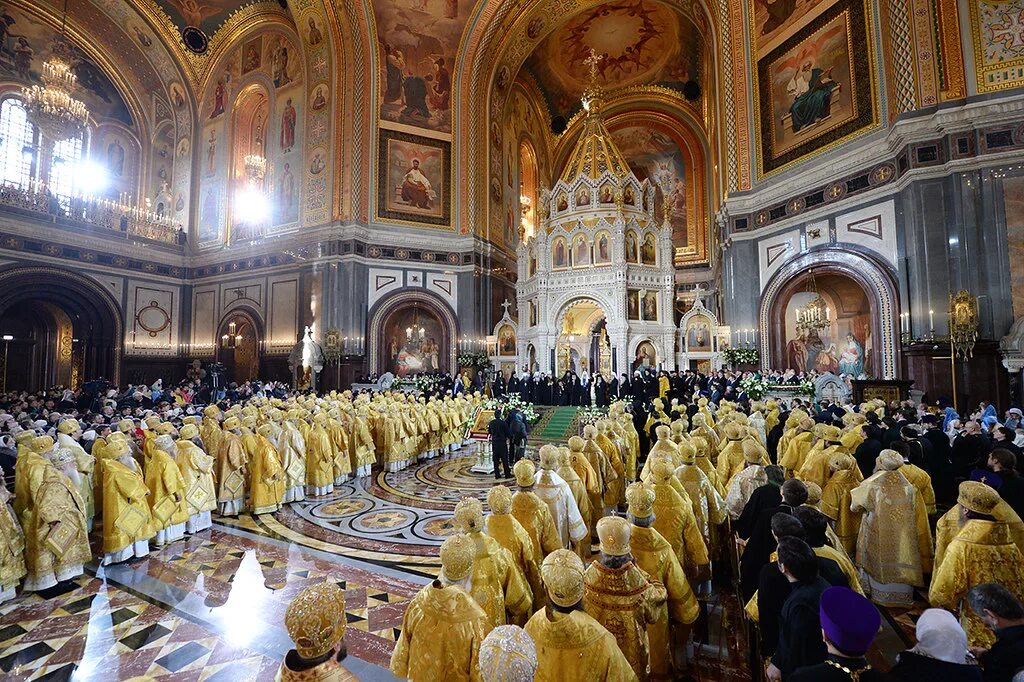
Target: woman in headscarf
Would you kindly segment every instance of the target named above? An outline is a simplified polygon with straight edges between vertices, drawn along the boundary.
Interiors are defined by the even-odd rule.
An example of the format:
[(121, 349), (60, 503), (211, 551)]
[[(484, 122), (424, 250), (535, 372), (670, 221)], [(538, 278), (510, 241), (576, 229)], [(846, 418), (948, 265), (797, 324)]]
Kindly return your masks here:
[(918, 643), (915, 647), (899, 654), (897, 664), (891, 671), (891, 675), (901, 680), (916, 681), (932, 679), (947, 682), (981, 682), (983, 678), (981, 669), (968, 653), (967, 636), (954, 615), (944, 609), (932, 608), (924, 611), (916, 624), (916, 636)]
[(944, 417), (942, 425), (942, 432), (949, 434), (949, 428), (952, 422), (960, 419), (960, 418), (957, 412), (953, 407), (947, 406), (944, 413)]

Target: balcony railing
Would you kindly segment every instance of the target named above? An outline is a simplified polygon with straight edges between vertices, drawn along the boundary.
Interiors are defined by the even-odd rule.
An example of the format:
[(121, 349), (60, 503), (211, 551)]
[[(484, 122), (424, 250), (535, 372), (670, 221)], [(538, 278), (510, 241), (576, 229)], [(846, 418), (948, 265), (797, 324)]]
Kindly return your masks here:
[(174, 246), (185, 246), (186, 234), (181, 225), (171, 219), (144, 208), (131, 206), (107, 199), (92, 197), (78, 197), (55, 194), (42, 185), (27, 187), (3, 182), (0, 186), (0, 210), (47, 217), (54, 223), (71, 226), (89, 226), (108, 230), (121, 235), (126, 239), (139, 238)]

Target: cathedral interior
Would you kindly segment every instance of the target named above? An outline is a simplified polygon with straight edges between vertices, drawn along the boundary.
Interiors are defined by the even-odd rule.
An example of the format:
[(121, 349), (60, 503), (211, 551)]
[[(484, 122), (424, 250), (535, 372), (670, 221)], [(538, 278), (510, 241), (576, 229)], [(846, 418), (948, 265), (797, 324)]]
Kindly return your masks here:
[[(0, 394), (107, 382), (114, 387), (177, 383), (213, 366), (226, 384), (274, 380), (327, 393), (387, 379), (459, 373), (485, 358), (491, 378), (529, 373), (629, 376), (636, 370), (784, 372), (830, 377), (857, 402), (873, 397), (1006, 410), (1024, 397), (1024, 0), (239, 0), (0, 0)], [(440, 572), (439, 545), (455, 533), (454, 507), (467, 493), (485, 499), (493, 481), (472, 472), (472, 455), (354, 479), (274, 513), (215, 517), (213, 527), (129, 563), (91, 564), (59, 594), (0, 603), (0, 667), (6, 679), (271, 680), (292, 644), (284, 624), (290, 600), (313, 582), (334, 581), (346, 591), (346, 666), (362, 679), (385, 680), (409, 601)], [(742, 606), (728, 590), (716, 590), (689, 653), (694, 680), (749, 680)], [(874, 656), (879, 660), (913, 644), (913, 611), (886, 611)]]

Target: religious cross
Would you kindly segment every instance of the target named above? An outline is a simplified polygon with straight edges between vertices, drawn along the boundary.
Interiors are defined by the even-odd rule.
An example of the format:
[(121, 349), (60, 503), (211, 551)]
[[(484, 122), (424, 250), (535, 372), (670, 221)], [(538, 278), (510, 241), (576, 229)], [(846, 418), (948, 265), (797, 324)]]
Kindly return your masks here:
[(508, 309), (511, 305), (511, 303), (507, 300), (509, 299), (505, 299), (501, 305), (503, 309), (503, 313), (506, 317), (508, 314)]
[(590, 85), (595, 85), (597, 80), (597, 65), (603, 60), (603, 56), (597, 54), (597, 53), (592, 47), (589, 52), (589, 56), (582, 62), (589, 67)]
[(698, 302), (702, 304), (704, 296), (708, 290), (704, 288), (702, 284), (698, 284), (693, 290), (694, 299), (695, 301), (695, 306)]

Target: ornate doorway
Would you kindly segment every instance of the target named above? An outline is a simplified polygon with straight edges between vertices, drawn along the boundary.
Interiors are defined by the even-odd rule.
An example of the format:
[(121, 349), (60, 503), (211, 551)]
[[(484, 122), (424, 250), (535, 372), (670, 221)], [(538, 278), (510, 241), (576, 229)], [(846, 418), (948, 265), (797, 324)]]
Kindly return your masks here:
[(218, 361), (226, 366), (228, 379), (239, 384), (259, 377), (262, 345), (262, 331), (254, 316), (243, 310), (233, 310), (222, 320), (218, 333)]

